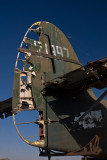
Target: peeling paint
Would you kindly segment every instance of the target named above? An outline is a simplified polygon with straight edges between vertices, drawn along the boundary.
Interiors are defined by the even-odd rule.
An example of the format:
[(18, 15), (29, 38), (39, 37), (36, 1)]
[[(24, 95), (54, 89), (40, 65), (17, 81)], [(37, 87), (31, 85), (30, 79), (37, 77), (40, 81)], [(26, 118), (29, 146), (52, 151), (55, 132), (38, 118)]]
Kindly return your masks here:
[[(87, 114), (83, 119), (83, 120), (79, 122), (79, 125), (83, 127), (84, 129), (91, 128), (97, 128), (102, 127), (102, 122), (101, 124), (102, 120), (102, 115), (101, 110), (96, 110), (98, 111), (92, 111)], [(75, 117), (74, 122), (75, 122), (86, 112), (81, 112), (79, 117)]]

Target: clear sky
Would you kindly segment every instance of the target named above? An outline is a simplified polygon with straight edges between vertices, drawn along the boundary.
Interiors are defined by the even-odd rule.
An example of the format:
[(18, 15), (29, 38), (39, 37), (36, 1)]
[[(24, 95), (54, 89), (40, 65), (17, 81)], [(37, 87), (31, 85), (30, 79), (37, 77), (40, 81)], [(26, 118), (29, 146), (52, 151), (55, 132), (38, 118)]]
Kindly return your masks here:
[[(64, 1), (60, 0), (52, 0), (54, 1), (47, 0), (43, 1), (31, 0), (30, 1), (26, 0), (0, 0), (0, 100), (3, 100), (12, 96), (12, 92), (14, 71), (15, 62), (17, 54), (17, 48), (19, 47), (23, 37), (26, 31), (34, 22), (41, 21), (46, 21), (50, 22), (54, 24), (58, 27), (64, 32), (66, 36), (70, 36), (71, 37), (70, 41), (81, 63), (84, 65), (89, 61), (97, 60), (98, 59), (107, 56), (107, 0), (68, 0)], [(19, 138), (15, 129), (12, 121), (12, 117), (8, 118), (0, 121), (0, 158), (9, 158), (12, 160), (31, 160), (38, 159), (38, 149), (37, 149), (26, 144)], [(100, 91), (94, 90), (97, 97), (100, 95)], [(75, 158), (68, 157), (66, 159), (73, 159)], [(62, 158), (57, 157), (61, 160)], [(74, 159), (78, 159), (77, 157)], [(41, 160), (44, 158), (40, 158)]]

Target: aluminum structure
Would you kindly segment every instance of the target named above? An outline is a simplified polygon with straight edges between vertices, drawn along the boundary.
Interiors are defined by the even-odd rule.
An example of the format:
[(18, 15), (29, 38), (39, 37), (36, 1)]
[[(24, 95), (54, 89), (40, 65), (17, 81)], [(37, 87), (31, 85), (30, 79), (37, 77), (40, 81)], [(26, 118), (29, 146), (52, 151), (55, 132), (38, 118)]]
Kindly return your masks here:
[[(46, 156), (50, 159), (51, 156), (63, 156), (82, 155), (86, 158), (88, 156), (96, 158), (107, 159), (107, 124), (106, 126), (107, 118), (107, 100), (102, 100), (107, 94), (107, 90), (105, 89), (104, 93), (97, 99), (94, 95), (91, 88), (95, 88), (100, 89), (107, 87), (107, 56), (99, 60), (91, 62), (88, 62), (86, 66), (82, 66), (70, 43), (66, 37), (61, 30), (54, 25), (50, 23), (41, 21), (33, 24), (27, 31), (18, 50), (18, 53), (15, 66), (14, 79), (13, 92), (13, 96), (11, 101), (7, 104), (13, 104), (8, 108), (12, 107), (13, 120), (17, 131), (20, 137), (27, 143), (36, 147), (39, 147), (40, 151), (40, 156)], [(30, 110), (37, 110), (40, 116), (33, 122), (26, 122), (21, 124), (26, 124), (33, 123), (37, 124), (39, 128), (39, 140), (33, 141), (29, 141), (24, 138), (20, 133), (18, 129), (17, 125), (15, 121), (15, 114), (21, 111), (27, 111)], [(2, 109), (0, 113), (2, 118), (2, 113), (4, 113), (8, 116), (10, 112)], [(0, 102), (1, 106), (6, 106), (6, 101), (4, 102)], [(38, 36), (37, 40), (34, 38)]]

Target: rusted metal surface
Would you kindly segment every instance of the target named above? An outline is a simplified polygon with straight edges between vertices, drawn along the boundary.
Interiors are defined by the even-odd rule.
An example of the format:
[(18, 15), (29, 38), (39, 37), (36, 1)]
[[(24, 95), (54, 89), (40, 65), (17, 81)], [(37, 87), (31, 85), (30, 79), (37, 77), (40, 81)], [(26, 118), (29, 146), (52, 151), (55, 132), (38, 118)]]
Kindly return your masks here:
[[(63, 153), (65, 152), (61, 153), (56, 152), (58, 153), (52, 152), (50, 150), (50, 154), (48, 155), (48, 153), (43, 151), (40, 152), (40, 156), (49, 156), (49, 155), (52, 156), (90, 156), (95, 157), (99, 155), (100, 155), (101, 150), (100, 150), (99, 146), (100, 140), (100, 136), (96, 135), (83, 149), (77, 152), (71, 152), (65, 153), (67, 152)], [(100, 156), (99, 157), (100, 159)]]
[[(43, 140), (44, 139), (43, 130), (43, 124), (40, 124), (39, 127), (39, 132), (40, 140)], [(39, 112), (39, 121), (43, 121), (43, 112)]]
[(99, 61), (91, 62), (85, 66), (72, 72), (70, 72), (64, 75), (65, 76), (57, 77), (58, 78), (48, 80), (45, 84), (46, 88), (67, 89), (73, 90), (78, 89), (76, 90), (81, 89), (95, 88), (101, 89), (107, 87), (107, 67), (106, 65), (107, 61), (107, 57), (104, 57), (106, 58), (100, 60), (100, 63), (101, 64), (96, 66), (97, 62), (99, 62)]
[(90, 62), (88, 62), (87, 65), (89, 67), (99, 68), (103, 70), (105, 70), (103, 69), (107, 70), (107, 57), (104, 58), (96, 61)]

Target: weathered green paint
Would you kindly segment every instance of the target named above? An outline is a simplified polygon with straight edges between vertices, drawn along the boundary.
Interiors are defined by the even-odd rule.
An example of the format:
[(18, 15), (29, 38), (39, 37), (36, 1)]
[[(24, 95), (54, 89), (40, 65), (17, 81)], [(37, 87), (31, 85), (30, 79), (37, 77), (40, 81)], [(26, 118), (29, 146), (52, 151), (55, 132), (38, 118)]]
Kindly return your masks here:
[[(45, 84), (56, 77), (55, 83), (62, 82), (62, 79), (58, 77), (64, 75), (70, 72), (82, 67), (78, 64), (76, 64), (59, 60), (46, 58), (41, 56), (29, 55), (31, 56), (26, 58), (26, 62), (24, 62), (24, 67), (27, 72), (28, 70), (27, 64), (31, 63), (34, 68), (30, 72), (32, 73), (35, 72), (35, 75), (31, 74), (31, 80), (32, 96), (36, 106), (36, 109), (43, 112), (43, 118), (44, 122), (45, 122), (43, 126), (45, 131), (44, 136), (45, 145), (45, 149), (50, 149), (67, 152), (75, 152), (80, 150), (87, 144), (91, 141), (96, 134), (99, 134), (101, 138), (100, 144), (100, 148), (103, 152), (103, 154), (107, 154), (107, 143), (103, 146), (105, 138), (107, 134), (107, 126), (105, 122), (107, 122), (107, 101), (105, 105), (104, 102), (99, 103), (93, 111), (100, 111), (101, 115), (104, 115), (100, 121), (95, 121), (96, 127), (85, 128), (82, 124), (82, 122), (74, 127), (75, 119), (79, 117), (84, 112), (94, 103), (96, 99), (93, 94), (92, 90), (88, 89), (89, 90), (69, 90), (69, 86), (66, 91), (64, 88), (60, 90), (49, 88), (45, 90)], [(74, 60), (79, 61), (71, 45), (65, 36), (59, 28), (50, 23), (44, 22), (40, 22), (39, 27), (40, 27), (39, 34), (40, 44), (35, 41), (35, 40), (27, 38), (25, 39), (25, 43), (30, 45), (28, 49), (28, 52), (32, 50), (40, 52), (46, 54), (53, 54), (53, 55), (66, 57)], [(14, 88), (13, 99), (13, 107), (18, 104), (19, 86), (19, 78), (15, 72)], [(79, 79), (76, 73), (75, 77), (73, 77), (71, 72), (70, 81), (72, 82), (73, 78), (77, 79), (78, 82), (83, 75), (81, 70), (81, 73)], [(69, 55), (68, 53), (69, 50)]]
[(41, 63), (36, 63), (35, 66), (35, 72), (38, 73), (40, 72), (41, 68)]
[[(44, 40), (43, 35), (47, 36), (48, 40), (50, 44), (50, 48), (53, 53), (53, 48), (54, 48), (57, 56), (61, 56), (57, 54), (56, 47), (60, 46), (63, 50), (63, 54), (65, 58), (67, 55), (67, 51), (66, 51), (62, 48), (65, 48), (69, 50), (69, 58), (71, 58), (75, 60), (79, 61), (71, 45), (65, 36), (62, 32), (62, 31), (58, 29), (55, 25), (51, 24), (52, 23), (41, 22), (40, 26), (43, 28), (43, 33), (41, 33), (41, 40), (43, 44), (45, 43)], [(63, 75), (64, 74), (70, 71), (74, 70), (81, 67), (80, 66), (80, 65), (73, 64), (60, 61), (56, 60), (52, 60), (54, 61), (55, 72), (57, 76)], [(53, 45), (54, 47), (52, 47)], [(50, 54), (50, 51), (49, 52)]]
[(12, 111), (13, 113), (17, 113), (18, 109), (19, 111), (18, 103), (19, 105), (19, 101), (20, 87), (20, 73), (16, 72), (14, 72), (14, 80), (13, 89), (13, 93), (12, 106)]
[(40, 49), (40, 44), (38, 43), (39, 42), (32, 39), (26, 38), (25, 41), (25, 43), (30, 45), (30, 49), (32, 50), (39, 51), (40, 53), (41, 47)]
[(23, 66), (25, 71), (29, 71), (28, 66), (27, 67), (28, 63), (25, 61), (23, 61)]
[[(40, 91), (42, 90), (41, 80), (40, 76), (38, 79), (38, 77), (36, 78), (32, 77), (32, 92), (33, 96), (37, 109), (42, 111), (44, 106), (44, 100), (42, 95)], [(37, 82), (37, 83), (36, 84), (36, 82)], [(38, 86), (38, 84), (39, 84), (39, 85)]]

